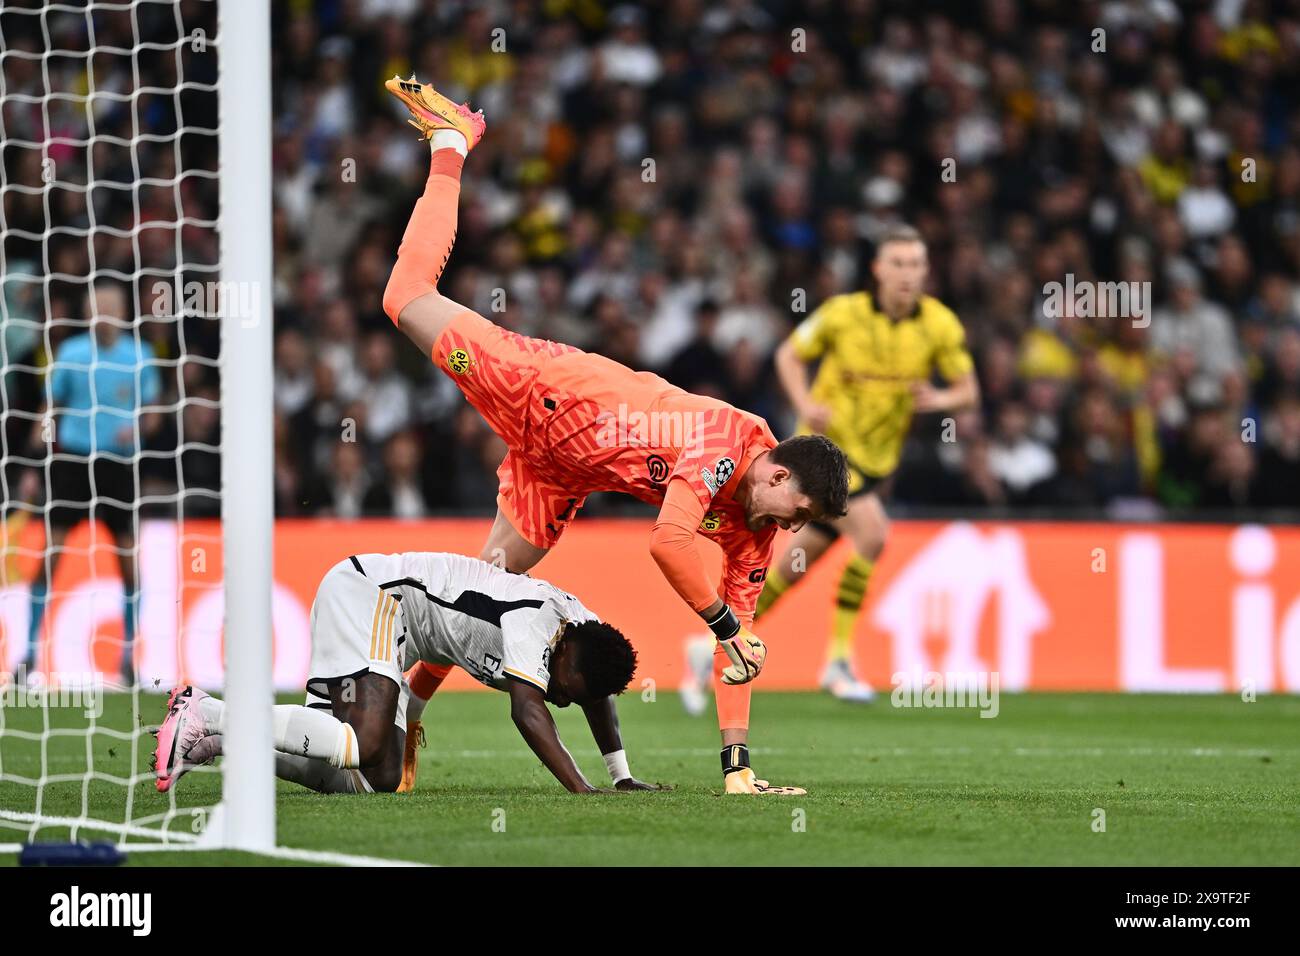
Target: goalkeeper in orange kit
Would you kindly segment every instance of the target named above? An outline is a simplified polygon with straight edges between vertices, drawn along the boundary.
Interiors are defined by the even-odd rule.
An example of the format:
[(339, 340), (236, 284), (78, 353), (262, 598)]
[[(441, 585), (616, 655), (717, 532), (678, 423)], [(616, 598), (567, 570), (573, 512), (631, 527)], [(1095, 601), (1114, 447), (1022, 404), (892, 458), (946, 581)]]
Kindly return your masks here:
[[(647, 546), (674, 591), (709, 625), (717, 640), (714, 669), (725, 787), (728, 793), (803, 793), (799, 787), (771, 787), (750, 769), (747, 747), (751, 682), (762, 670), (767, 648), (749, 629), (779, 529), (799, 529), (808, 521), (840, 517), (846, 510), (848, 472), (844, 455), (828, 438), (808, 434), (778, 443), (763, 420), (715, 399), (689, 394), (659, 377), (562, 344), (513, 334), (441, 294), (436, 286), (454, 245), (462, 166), (485, 131), (485, 119), (422, 84), (393, 78), (386, 87), (411, 110), (411, 122), (431, 144), (431, 165), (426, 187), (411, 216), (384, 297), (384, 310), (405, 334), (449, 376), (510, 449), (498, 469), (498, 513), (480, 556), (520, 573), (529, 570), (554, 546), (590, 492), (619, 490), (661, 507)], [(413, 786), (419, 713), (448, 670), (419, 664), (408, 675), (413, 693), (402, 790)], [(697, 532), (719, 543), (726, 557), (721, 584), (712, 585), (694, 541)]]

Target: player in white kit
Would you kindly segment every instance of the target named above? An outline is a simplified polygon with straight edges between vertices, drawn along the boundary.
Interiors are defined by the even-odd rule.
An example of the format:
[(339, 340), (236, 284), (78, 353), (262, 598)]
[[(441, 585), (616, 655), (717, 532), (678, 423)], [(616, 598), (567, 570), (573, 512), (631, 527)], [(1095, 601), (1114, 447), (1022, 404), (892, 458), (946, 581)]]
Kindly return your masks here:
[[(528, 745), (570, 792), (595, 792), (561, 742), (546, 704), (582, 706), (617, 789), (658, 789), (631, 778), (621, 741), (613, 697), (624, 690), (635, 672), (636, 654), (625, 637), (566, 592), (542, 580), (509, 572), (484, 561), (456, 554), (411, 552), (352, 556), (336, 564), (322, 579), (311, 612), (312, 650), (306, 705), (276, 705), (273, 723), (277, 775), (321, 792), (395, 791), (401, 779), (408, 692), (402, 671), (416, 661), (458, 665), (487, 686), (510, 693), (512, 718)], [(155, 757), (158, 790), (166, 792), (186, 770), (219, 756), (226, 709), (221, 701), (189, 685), (172, 690)]]

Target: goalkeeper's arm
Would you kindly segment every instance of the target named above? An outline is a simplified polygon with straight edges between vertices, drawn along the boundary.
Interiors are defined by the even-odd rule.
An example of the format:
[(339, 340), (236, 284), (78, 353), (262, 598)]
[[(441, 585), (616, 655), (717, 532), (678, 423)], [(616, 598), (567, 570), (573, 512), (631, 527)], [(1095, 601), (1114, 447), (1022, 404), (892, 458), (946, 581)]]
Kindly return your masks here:
[(661, 571), (677, 593), (701, 616), (731, 659), (731, 663), (723, 672), (723, 682), (734, 684), (747, 682), (758, 676), (767, 653), (764, 645), (739, 619), (735, 613), (717, 594), (711, 585), (694, 540), (695, 533), (704, 517), (704, 505), (683, 478), (675, 478), (670, 483), (651, 536), (650, 551)]

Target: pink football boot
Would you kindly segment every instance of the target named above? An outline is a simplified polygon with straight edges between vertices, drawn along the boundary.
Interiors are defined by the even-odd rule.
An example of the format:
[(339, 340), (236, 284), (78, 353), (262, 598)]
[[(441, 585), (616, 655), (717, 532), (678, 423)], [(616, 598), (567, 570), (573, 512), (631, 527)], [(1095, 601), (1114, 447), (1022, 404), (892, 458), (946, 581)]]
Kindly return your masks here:
[(159, 792), (167, 792), (181, 776), (197, 765), (185, 760), (191, 749), (206, 733), (204, 720), (198, 708), (198, 702), (210, 695), (190, 684), (173, 688), (169, 695), (166, 718), (157, 733), (157, 745), (154, 755), (154, 768), (157, 776), (156, 787)]

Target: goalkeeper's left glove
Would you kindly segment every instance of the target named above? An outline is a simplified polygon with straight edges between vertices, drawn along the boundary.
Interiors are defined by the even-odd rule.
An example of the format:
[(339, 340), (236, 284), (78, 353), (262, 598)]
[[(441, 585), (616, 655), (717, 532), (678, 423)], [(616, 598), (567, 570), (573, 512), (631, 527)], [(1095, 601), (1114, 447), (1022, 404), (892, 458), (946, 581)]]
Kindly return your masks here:
[(758, 676), (765, 662), (767, 650), (763, 642), (745, 627), (741, 623), (729, 606), (724, 604), (717, 616), (708, 623), (718, 641), (731, 660), (731, 664), (723, 669), (722, 682), (732, 685), (747, 683)]

